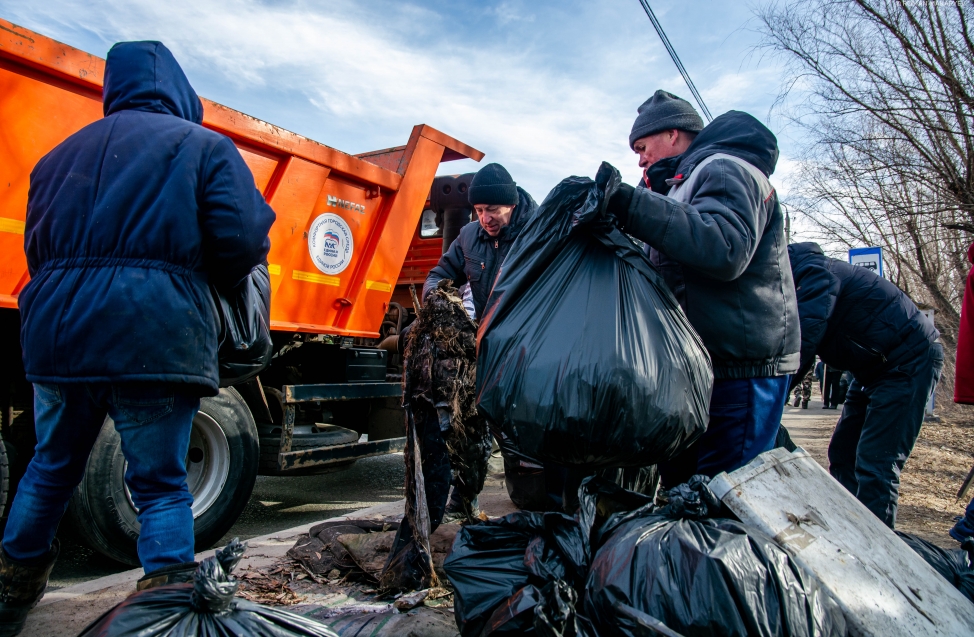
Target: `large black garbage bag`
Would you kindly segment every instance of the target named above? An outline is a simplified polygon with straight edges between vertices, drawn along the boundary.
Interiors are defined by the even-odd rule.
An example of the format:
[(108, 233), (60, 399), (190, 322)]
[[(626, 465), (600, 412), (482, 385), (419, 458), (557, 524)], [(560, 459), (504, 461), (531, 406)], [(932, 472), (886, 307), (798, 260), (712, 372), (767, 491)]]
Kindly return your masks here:
[(894, 532), (943, 577), (947, 580), (970, 600), (974, 603), (974, 573), (968, 552), (962, 549), (946, 550), (914, 535), (899, 531)]
[(597, 548), (586, 580), (583, 612), (603, 637), (644, 635), (655, 620), (684, 637), (719, 635), (726, 636), (807, 636), (846, 635), (845, 621), (840, 609), (812, 575), (802, 570), (771, 538), (735, 520), (705, 517), (719, 511), (719, 501), (710, 493), (703, 476), (696, 476), (688, 483), (670, 491), (667, 506), (656, 510), (651, 503), (629, 512), (621, 511), (610, 514), (602, 526), (593, 532), (592, 545)]
[(271, 294), (268, 268), (265, 263), (254, 268), (250, 274), (234, 287), (227, 289), (211, 285), (211, 290), (218, 307), (221, 323), (218, 351), (220, 386), (225, 387), (244, 382), (257, 375), (269, 365), (274, 350), (269, 327), (270, 320), (269, 315)]
[(477, 405), (527, 456), (564, 465), (591, 468), (653, 465), (682, 451), (706, 429), (713, 372), (705, 348), (658, 273), (631, 240), (617, 228), (604, 208), (621, 181), (618, 171), (604, 162), (594, 180), (572, 176), (555, 187), (522, 231), (507, 256), (490, 294), (478, 333)]
[(85, 629), (78, 637), (226, 637), (230, 635), (246, 635), (250, 637), (337, 637), (334, 632), (318, 622), (274, 608), (265, 607), (233, 596), (240, 583), (230, 574), (243, 555), (247, 544), (234, 540), (214, 556), (202, 561), (194, 577), (194, 583), (161, 586), (132, 594)]
[[(478, 637), (482, 635), (558, 635), (585, 637), (585, 630), (577, 630), (570, 590), (578, 591), (584, 581), (588, 560), (588, 541), (580, 525), (571, 517), (558, 513), (538, 513), (524, 511), (476, 525), (465, 525), (458, 533), (451, 552), (444, 562), (444, 568), (454, 588), (456, 621), (463, 637)], [(536, 626), (545, 626), (545, 630), (536, 633)], [(561, 631), (553, 633), (550, 625)]]
[(472, 503), (484, 486), (491, 448), (487, 424), (477, 411), (475, 401), (476, 353), (476, 328), (463, 307), (462, 300), (448, 280), (443, 280), (427, 295), (424, 306), (410, 329), (405, 352), (403, 388), (407, 440), (404, 454), (406, 467), (405, 494), (405, 515), (397, 532), (394, 544), (380, 578), (380, 586), (387, 591), (415, 590), (437, 585), (428, 538), (442, 520), (452, 482), (468, 522), (473, 521)]

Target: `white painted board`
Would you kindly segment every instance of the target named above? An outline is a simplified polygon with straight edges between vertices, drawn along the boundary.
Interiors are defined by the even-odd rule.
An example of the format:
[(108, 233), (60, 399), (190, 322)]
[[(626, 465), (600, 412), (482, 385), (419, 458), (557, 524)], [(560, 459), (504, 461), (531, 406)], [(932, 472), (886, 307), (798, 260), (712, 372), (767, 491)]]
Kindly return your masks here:
[(711, 489), (744, 523), (756, 527), (772, 537), (804, 567), (814, 573), (835, 598), (844, 612), (852, 634), (866, 637), (917, 636), (923, 635), (951, 637), (974, 634), (974, 605), (912, 550), (801, 448), (792, 454), (779, 447), (763, 454), (735, 472), (718, 474), (710, 484)]

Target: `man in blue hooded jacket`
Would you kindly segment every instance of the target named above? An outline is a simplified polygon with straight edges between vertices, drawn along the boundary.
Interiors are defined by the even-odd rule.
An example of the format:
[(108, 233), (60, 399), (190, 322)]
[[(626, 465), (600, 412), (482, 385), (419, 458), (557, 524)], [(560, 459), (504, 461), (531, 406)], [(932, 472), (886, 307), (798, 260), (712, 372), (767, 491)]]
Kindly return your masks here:
[(54, 534), (70, 497), (82, 477), (89, 454), (107, 415), (113, 419), (128, 464), (125, 477), (142, 527), (137, 548), (146, 576), (141, 584), (185, 580), (194, 568), (192, 497), (187, 489), (185, 462), (192, 422), (202, 396), (218, 394), (218, 313), (208, 285), (235, 285), (264, 260), (270, 246), (268, 231), (276, 216), (256, 189), (252, 175), (230, 139), (202, 127), (202, 104), (169, 50), (159, 42), (116, 43), (107, 56), (103, 94), (105, 117), (72, 135), (39, 161), (31, 175), (24, 243), (31, 279), (18, 299), (22, 319), (21, 340), (27, 377), (34, 385), (37, 447), (11, 507), (0, 554), (0, 636), (19, 632), (31, 607), (40, 599), (58, 550)]
[(609, 202), (609, 209), (628, 233), (648, 244), (650, 259), (659, 270), (710, 353), (714, 374), (708, 430), (693, 447), (676, 460), (659, 466), (664, 485), (674, 487), (696, 473), (710, 475), (735, 469), (773, 447), (789, 388), (789, 378), (799, 367), (800, 333), (795, 293), (785, 243), (783, 216), (770, 178), (779, 155), (773, 133), (748, 113), (729, 111), (705, 126), (693, 107), (683, 99), (660, 89), (639, 108), (629, 141), (646, 175), (638, 190), (624, 183)]

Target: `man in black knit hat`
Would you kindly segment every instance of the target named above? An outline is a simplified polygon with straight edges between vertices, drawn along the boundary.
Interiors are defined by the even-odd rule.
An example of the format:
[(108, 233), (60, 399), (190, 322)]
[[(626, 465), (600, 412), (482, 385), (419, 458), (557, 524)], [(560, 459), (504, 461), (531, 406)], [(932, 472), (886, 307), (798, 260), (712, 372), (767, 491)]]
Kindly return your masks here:
[[(516, 184), (507, 170), (498, 163), (490, 163), (479, 170), (471, 182), (467, 196), (478, 218), (463, 227), (458, 236), (428, 275), (423, 291), (424, 297), (442, 280), (450, 279), (457, 288), (469, 282), (476, 320), (480, 319), (494, 281), (505, 258), (525, 222), (537, 209), (537, 205), (531, 196)], [(522, 456), (500, 435), (498, 440), (502, 447), (508, 490), (515, 504), (522, 508), (546, 508), (546, 504), (531, 498), (531, 491), (541, 491), (535, 495), (544, 497), (543, 488), (535, 488), (531, 479), (543, 482), (540, 465)], [(463, 485), (455, 483), (444, 521), (450, 521), (477, 514), (477, 493), (471, 493)], [(489, 456), (489, 444), (486, 449), (485, 463)], [(400, 348), (404, 345), (404, 338), (399, 338)]]
[(470, 184), (468, 198), (479, 218), (462, 228), (457, 238), (429, 274), (423, 288), (424, 297), (440, 280), (451, 279), (457, 288), (469, 282), (474, 303), (476, 320), (480, 318), (495, 278), (503, 261), (526, 219), (536, 210), (537, 205), (530, 195), (518, 186), (504, 167), (496, 163), (490, 163), (477, 172)]
[(640, 107), (628, 141), (646, 175), (639, 189), (623, 184), (609, 202), (609, 210), (628, 233), (649, 245), (649, 256), (673, 292), (710, 354), (714, 375), (708, 431), (678, 459), (659, 465), (664, 485), (673, 487), (698, 472), (710, 476), (739, 467), (773, 446), (789, 387), (789, 376), (798, 370), (800, 341), (797, 306), (784, 233), (782, 212), (770, 180), (779, 154), (775, 135), (751, 115), (733, 110), (718, 117), (706, 126), (689, 102), (664, 91), (658, 91)]

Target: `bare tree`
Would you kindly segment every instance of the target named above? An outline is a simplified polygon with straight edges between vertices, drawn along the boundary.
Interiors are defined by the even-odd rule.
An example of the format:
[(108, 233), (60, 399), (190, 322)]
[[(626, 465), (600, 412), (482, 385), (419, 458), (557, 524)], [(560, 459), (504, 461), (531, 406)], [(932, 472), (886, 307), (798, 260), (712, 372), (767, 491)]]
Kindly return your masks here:
[(802, 97), (790, 115), (804, 130), (807, 142), (800, 163), (796, 192), (789, 202), (820, 231), (823, 239), (835, 246), (881, 245), (888, 260), (890, 278), (920, 303), (931, 304), (938, 312), (938, 323), (949, 346), (954, 343), (967, 264), (965, 252), (974, 235), (974, 44), (969, 27), (974, 16), (972, 0), (802, 0), (768, 5), (758, 11), (766, 46), (784, 56), (793, 71), (785, 94)]

